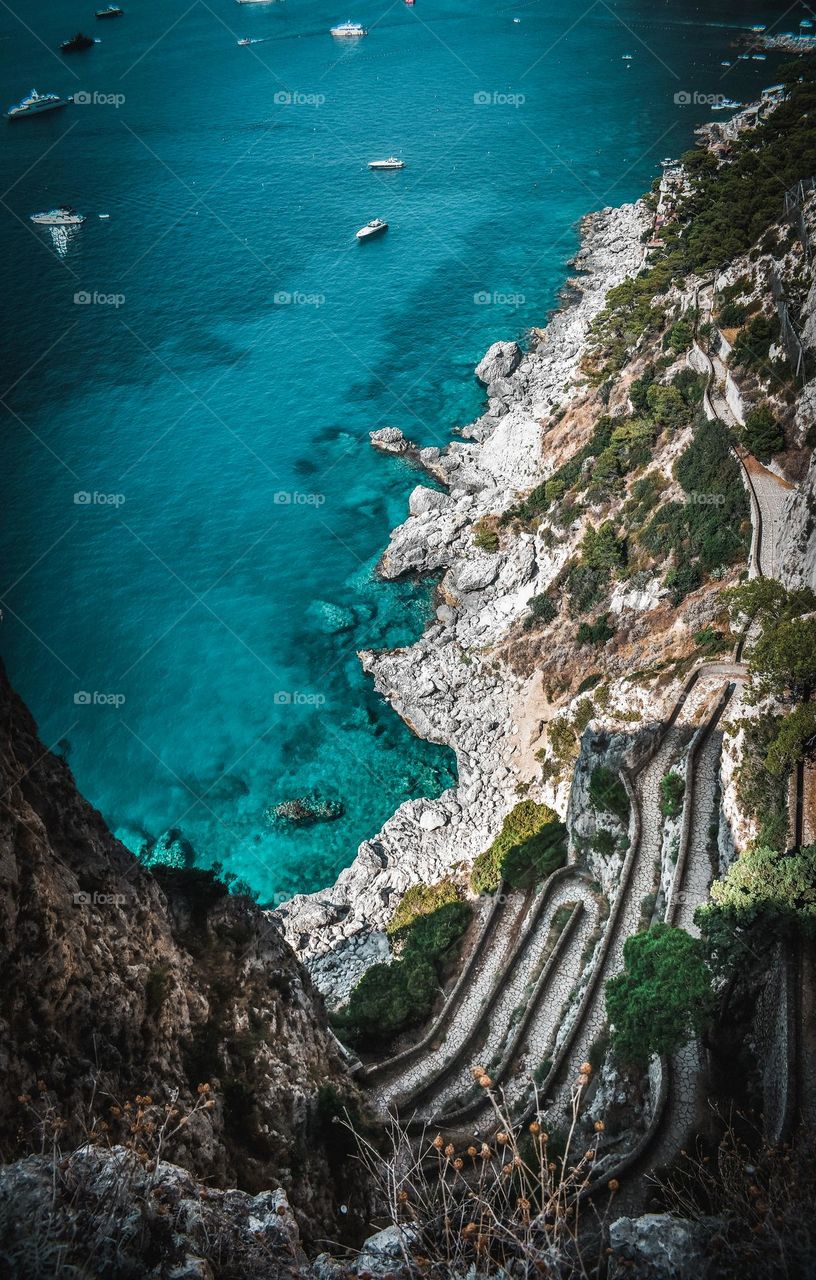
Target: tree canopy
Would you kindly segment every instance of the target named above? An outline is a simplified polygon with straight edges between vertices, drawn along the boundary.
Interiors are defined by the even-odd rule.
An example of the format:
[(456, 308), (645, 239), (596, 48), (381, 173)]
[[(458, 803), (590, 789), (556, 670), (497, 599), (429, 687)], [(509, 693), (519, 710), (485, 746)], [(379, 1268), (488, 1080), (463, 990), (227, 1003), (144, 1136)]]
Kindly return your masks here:
[(705, 961), (702, 943), (682, 929), (658, 922), (650, 930), (628, 937), (624, 947), (624, 971), (606, 983), (606, 1009), (611, 1028), (612, 1046), (623, 1062), (633, 1066), (644, 1067), (653, 1054), (671, 1054), (701, 1030), (712, 1007), (711, 976)]

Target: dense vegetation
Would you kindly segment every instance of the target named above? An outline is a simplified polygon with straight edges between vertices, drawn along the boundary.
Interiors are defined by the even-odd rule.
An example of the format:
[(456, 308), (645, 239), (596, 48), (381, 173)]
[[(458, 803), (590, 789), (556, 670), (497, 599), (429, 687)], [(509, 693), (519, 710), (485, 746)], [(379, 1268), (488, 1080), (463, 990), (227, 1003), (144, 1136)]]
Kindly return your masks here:
[(711, 1006), (711, 979), (701, 942), (683, 930), (659, 922), (648, 930), (629, 937), (624, 946), (624, 971), (606, 983), (606, 1004), (613, 1048), (626, 1065), (644, 1067), (653, 1054), (669, 1054), (684, 1044), (705, 1025)]
[(474, 863), (471, 875), (471, 886), (476, 893), (494, 893), (505, 879), (512, 888), (524, 887), (549, 874), (566, 862), (566, 828), (555, 812), (546, 805), (526, 800), (520, 802), (506, 815), (500, 832), (488, 849), (478, 856)]
[(359, 1048), (375, 1048), (386, 1044), (399, 1032), (422, 1023), (429, 1015), (440, 990), (441, 977), (473, 914), (470, 905), (461, 899), (452, 881), (444, 880), (433, 886), (414, 885), (403, 897), (387, 927), (397, 957), (391, 964), (376, 964), (369, 968), (351, 993), (347, 1006), (334, 1017), (334, 1026), (345, 1041)]
[(685, 791), (685, 781), (682, 775), (673, 770), (661, 777), (660, 784), (660, 812), (664, 817), (673, 818), (678, 816), (682, 810)]
[[(693, 194), (683, 207), (684, 234), (671, 241), (670, 250), (684, 271), (704, 273), (718, 267), (746, 252), (780, 216), (784, 192), (800, 179), (816, 174), (816, 136), (811, 117), (816, 105), (813, 58), (780, 69), (780, 79), (788, 84), (789, 95), (757, 129), (746, 131), (733, 146), (729, 163), (720, 166), (709, 151), (695, 149), (682, 157), (693, 184)], [(807, 77), (803, 83), (796, 83), (800, 75)]]
[(612, 813), (624, 826), (628, 825), (630, 804), (626, 789), (618, 774), (608, 767), (599, 765), (594, 768), (590, 777), (588, 791), (590, 801), (595, 809)]
[(706, 576), (744, 557), (749, 543), (749, 503), (740, 476), (739, 465), (731, 452), (731, 437), (720, 421), (700, 421), (696, 427), (693, 440), (675, 464), (675, 476), (685, 494), (685, 500), (669, 502), (661, 506), (639, 534), (639, 541), (657, 558), (674, 561), (663, 579), (672, 590), (675, 605), (703, 583)]

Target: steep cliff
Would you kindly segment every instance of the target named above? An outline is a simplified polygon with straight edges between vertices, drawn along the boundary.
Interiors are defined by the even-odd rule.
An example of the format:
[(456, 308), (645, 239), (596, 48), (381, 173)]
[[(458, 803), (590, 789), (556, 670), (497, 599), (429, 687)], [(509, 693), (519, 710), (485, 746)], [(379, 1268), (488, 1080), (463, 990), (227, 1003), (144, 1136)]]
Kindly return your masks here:
[(207, 1181), (258, 1190), (282, 1183), (310, 1233), (331, 1222), (334, 1196), (328, 1154), (317, 1130), (335, 1095), (350, 1091), (342, 1054), (327, 1027), (322, 1000), (273, 923), (249, 899), (232, 896), (210, 873), (165, 872), (161, 881), (145, 870), (106, 828), (100, 815), (79, 795), (67, 764), (42, 747), (32, 718), (2, 673), (0, 677), (0, 951), (4, 981), (0, 993), (0, 1064), (5, 1086), (0, 1097), (0, 1142), (7, 1158), (57, 1131), (64, 1149), (105, 1124), (114, 1141), (127, 1137), (127, 1115), (111, 1112), (139, 1094), (189, 1110), (199, 1097), (198, 1084), (209, 1083), (214, 1105), (200, 1109), (174, 1138), (172, 1157)]

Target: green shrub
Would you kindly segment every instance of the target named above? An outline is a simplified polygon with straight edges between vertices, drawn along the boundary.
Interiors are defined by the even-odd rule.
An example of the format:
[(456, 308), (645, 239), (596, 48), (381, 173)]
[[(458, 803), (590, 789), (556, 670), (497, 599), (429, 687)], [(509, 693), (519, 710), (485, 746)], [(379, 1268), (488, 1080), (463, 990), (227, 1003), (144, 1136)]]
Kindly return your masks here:
[(615, 634), (615, 629), (609, 624), (608, 615), (604, 615), (592, 623), (580, 623), (577, 634), (577, 642), (579, 646), (590, 644), (596, 647), (604, 646)]
[(725, 877), (712, 884), (710, 902), (695, 911), (695, 922), (700, 929), (711, 967), (725, 977), (752, 971), (764, 980), (768, 967), (767, 953), (781, 940), (791, 943), (803, 935), (812, 938), (816, 929), (816, 846), (808, 846), (789, 852), (782, 852), (758, 843), (744, 852), (730, 867)]
[(415, 955), (420, 955), (430, 960), (440, 960), (460, 938), (465, 931), (472, 916), (472, 909), (467, 901), (449, 901), (417, 919), (394, 934), (393, 941), (405, 958)]
[(705, 656), (713, 656), (728, 649), (731, 642), (730, 636), (711, 626), (707, 626), (694, 633), (693, 638), (696, 646)]
[(548, 623), (554, 619), (557, 613), (555, 604), (547, 593), (542, 593), (532, 597), (529, 602), (529, 607), (534, 618), (544, 623)]
[(576, 705), (574, 713), (573, 722), (575, 730), (578, 735), (582, 734), (593, 717), (595, 710), (592, 700), (588, 698), (581, 698)]
[(682, 811), (685, 788), (685, 780), (679, 772), (671, 771), (660, 778), (660, 812), (664, 817), (673, 818), (678, 816)]
[(617, 851), (619, 844), (618, 838), (611, 832), (605, 829), (601, 829), (596, 832), (591, 841), (591, 846), (593, 850), (600, 855), (607, 857), (613, 854)]
[(816, 618), (791, 618), (766, 624), (750, 655), (749, 666), (753, 684), (758, 692), (794, 701), (807, 701), (816, 689)]
[(499, 535), (493, 524), (489, 522), (488, 518), (482, 518), (473, 525), (473, 546), (490, 553), (495, 553), (499, 548)]
[(607, 570), (591, 567), (576, 563), (569, 568), (564, 585), (569, 597), (568, 610), (572, 617), (580, 616), (593, 608), (601, 601), (609, 587), (609, 574)]
[(778, 341), (780, 330), (779, 321), (776, 316), (768, 317), (761, 314), (754, 317), (738, 334), (734, 344), (731, 356), (731, 363), (757, 373), (767, 372), (771, 345)]
[(604, 677), (602, 672), (593, 672), (585, 677), (578, 686), (576, 693), (580, 694), (594, 690)]
[(596, 528), (589, 528), (582, 541), (580, 549), (582, 566), (595, 570), (614, 571), (623, 567), (626, 562), (626, 547), (625, 540), (617, 537), (614, 525), (608, 521)]
[(686, 424), (689, 420), (689, 408), (680, 391), (675, 386), (665, 386), (655, 385), (649, 389), (648, 400), (651, 413), (657, 423), (662, 426), (675, 428)]
[(625, 786), (617, 773), (605, 766), (594, 767), (590, 776), (588, 791), (590, 800), (596, 809), (612, 813), (626, 826), (629, 820), (629, 799)]
[(335, 1026), (346, 1041), (359, 1047), (383, 1045), (399, 1032), (422, 1023), (429, 1015), (439, 991), (439, 982), (436, 967), (431, 961), (420, 955), (386, 964), (375, 964), (368, 969), (352, 991), (347, 1005), (335, 1018)]
[(671, 1054), (701, 1030), (712, 1008), (711, 976), (705, 962), (702, 943), (682, 929), (658, 922), (647, 931), (629, 937), (624, 946), (624, 972), (606, 983), (606, 1010), (611, 1029), (612, 1047), (625, 1064), (644, 1068), (653, 1054)]
[(663, 343), (676, 355), (688, 350), (692, 345), (694, 334), (693, 318), (685, 316), (675, 322), (669, 330)]
[(441, 975), (452, 950), (465, 932), (472, 916), (471, 905), (460, 899), (456, 886), (447, 878), (432, 886), (416, 885), (405, 893), (386, 928), (398, 958), (391, 963), (371, 966), (352, 990), (347, 1005), (334, 1016), (333, 1023), (339, 1035), (350, 1044), (360, 1048), (372, 1048), (385, 1044), (400, 1032), (422, 1023), (429, 1015), (440, 989)]
[(448, 877), (432, 885), (418, 884), (410, 887), (404, 894), (386, 926), (386, 931), (390, 937), (411, 925), (423, 916), (428, 915), (441, 907), (459, 901), (459, 893), (455, 885)]
[(566, 829), (550, 806), (529, 800), (520, 801), (506, 816), (500, 832), (487, 850), (476, 858), (471, 874), (471, 886), (476, 893), (491, 893), (496, 891), (504, 877), (515, 887), (528, 879), (539, 878), (561, 865), (566, 856)]
[(763, 402), (748, 412), (741, 437), (743, 445), (762, 462), (767, 462), (772, 456), (785, 448), (784, 434), (767, 402)]
[(787, 776), (800, 761), (812, 758), (816, 744), (816, 704), (807, 703), (796, 708), (781, 720), (777, 734), (769, 746), (766, 757), (766, 764), (770, 773), (777, 776)]
[(772, 847), (784, 848), (787, 841), (788, 823), (788, 798), (787, 775), (774, 775), (768, 768), (766, 762), (767, 754), (779, 731), (780, 717), (765, 715), (745, 722), (742, 760), (737, 776), (737, 797), (741, 808), (759, 824), (759, 843)]
[(720, 325), (725, 328), (737, 328), (743, 325), (747, 317), (747, 308), (745, 304), (730, 301), (725, 303), (720, 310), (718, 320)]

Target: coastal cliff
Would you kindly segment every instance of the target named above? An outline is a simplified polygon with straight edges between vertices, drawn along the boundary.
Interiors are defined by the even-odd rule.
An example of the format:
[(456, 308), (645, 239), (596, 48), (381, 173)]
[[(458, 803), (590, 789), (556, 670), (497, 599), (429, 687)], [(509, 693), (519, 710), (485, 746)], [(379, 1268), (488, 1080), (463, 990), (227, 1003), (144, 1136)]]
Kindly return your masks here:
[[(560, 455), (549, 449), (544, 428), (556, 411), (564, 411), (582, 396), (580, 366), (588, 333), (609, 289), (642, 268), (651, 215), (644, 202), (591, 214), (582, 222), (582, 246), (574, 260), (573, 297), (523, 353), (514, 343), (496, 343), (477, 368), (489, 396), (486, 414), (461, 433), (469, 442), (412, 452), (433, 477), (448, 486), (444, 493), (419, 484), (410, 497), (410, 518), (393, 533), (379, 570), (388, 579), (411, 573), (442, 574), (435, 620), (412, 647), (385, 653), (364, 652), (359, 657), (378, 688), (417, 734), (455, 749), (459, 784), (434, 801), (406, 801), (374, 838), (362, 844), (355, 859), (329, 890), (295, 897), (277, 910), (288, 939), (330, 1001), (342, 1000), (367, 966), (390, 953), (382, 927), (411, 883), (436, 881), (458, 863), (472, 860), (489, 842), (516, 798), (516, 785), (524, 775), (526, 744), (519, 743), (517, 719), (525, 681), (490, 655), (537, 590), (540, 573), (534, 537), (525, 534), (505, 553), (492, 556), (473, 545), (473, 526), (482, 518), (503, 510), (522, 487), (531, 487), (555, 469)], [(398, 431), (376, 432), (371, 443), (387, 452), (403, 453), (411, 448)]]
[[(6, 1158), (56, 1139), (63, 1148), (105, 1131), (110, 1141), (129, 1141), (137, 1094), (164, 1113), (165, 1105), (191, 1117), (176, 1132), (168, 1154), (204, 1180), (259, 1191), (276, 1184), (285, 1187), (308, 1233), (334, 1220), (334, 1193), (327, 1151), (316, 1135), (322, 1123), (319, 1096), (329, 1088), (353, 1097), (341, 1051), (327, 1028), (322, 1000), (274, 925), (249, 899), (234, 896), (209, 872), (150, 874), (108, 831), (100, 815), (79, 795), (67, 764), (43, 748), (31, 716), (0, 671), (0, 773), (4, 800), (0, 812), (0, 945), (4, 978), (0, 1002), (0, 1058), (5, 1086), (0, 1103), (0, 1138)], [(200, 1086), (206, 1085), (210, 1105), (203, 1106)]]

